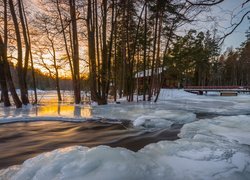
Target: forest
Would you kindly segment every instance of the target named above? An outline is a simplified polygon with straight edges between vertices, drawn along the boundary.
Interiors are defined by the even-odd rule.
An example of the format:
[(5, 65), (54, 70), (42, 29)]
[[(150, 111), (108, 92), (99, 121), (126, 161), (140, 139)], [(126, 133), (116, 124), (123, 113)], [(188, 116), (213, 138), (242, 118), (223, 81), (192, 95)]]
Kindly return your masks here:
[[(237, 49), (229, 48), (222, 53), (223, 40), (232, 33), (248, 15), (249, 10), (242, 16), (238, 23), (232, 25), (231, 31), (223, 35), (219, 34), (216, 26), (209, 30), (186, 29), (187, 25), (197, 21), (197, 16), (208, 11), (213, 7), (223, 2), (222, 0), (133, 0), (12, 0), (0, 0), (0, 76), (1, 100), (5, 106), (10, 106), (12, 102), (19, 108), (30, 103), (28, 90), (33, 88), (36, 99), (33, 104), (37, 103), (36, 89), (56, 89), (59, 101), (61, 101), (61, 90), (66, 89), (74, 90), (74, 102), (77, 104), (81, 103), (81, 91), (89, 91), (91, 95), (91, 100), (100, 104), (106, 104), (111, 96), (115, 102), (118, 98), (127, 97), (127, 101), (134, 101), (134, 94), (142, 95), (144, 101), (156, 101), (161, 88), (179, 88), (191, 85), (205, 86), (210, 85), (220, 86), (225, 85), (232, 85), (247, 86), (250, 82), (250, 31), (246, 31), (247, 40)], [(243, 9), (250, 1), (246, 0), (241, 5)], [(20, 88), (20, 95), (15, 91)]]

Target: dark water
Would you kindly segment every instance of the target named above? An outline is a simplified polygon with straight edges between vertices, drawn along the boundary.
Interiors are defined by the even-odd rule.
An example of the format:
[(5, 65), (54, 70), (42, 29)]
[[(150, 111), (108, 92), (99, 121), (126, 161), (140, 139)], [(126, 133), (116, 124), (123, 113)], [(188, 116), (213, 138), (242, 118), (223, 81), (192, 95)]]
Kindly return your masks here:
[(43, 152), (51, 151), (55, 149), (76, 145), (80, 145), (89, 147), (93, 147), (99, 145), (107, 145), (113, 147), (124, 147), (131, 150), (136, 151), (148, 144), (164, 140), (174, 140), (178, 139), (177, 135), (180, 131), (181, 125), (175, 125), (170, 129), (166, 129), (151, 131), (141, 130), (133, 128), (128, 121), (122, 121), (117, 124), (113, 124), (103, 120), (103, 121), (96, 122), (91, 121), (75, 123), (75, 122), (46, 121), (32, 122), (27, 122), (4, 124), (0, 125), (0, 169), (8, 167), (12, 165), (20, 164), (27, 159), (35, 156)]

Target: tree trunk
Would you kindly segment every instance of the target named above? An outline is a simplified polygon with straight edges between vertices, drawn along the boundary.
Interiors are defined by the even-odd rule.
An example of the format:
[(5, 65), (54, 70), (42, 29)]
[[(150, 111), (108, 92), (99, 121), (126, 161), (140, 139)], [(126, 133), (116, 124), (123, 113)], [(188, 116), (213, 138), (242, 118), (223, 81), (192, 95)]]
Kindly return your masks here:
[[(96, 101), (98, 101), (99, 97), (98, 93), (97, 92), (97, 86), (96, 79), (97, 81), (96, 64), (96, 57), (95, 52), (96, 52), (95, 48), (95, 43), (96, 39), (95, 39), (95, 35), (98, 36), (98, 34), (95, 34), (95, 28), (99, 28), (94, 25), (98, 22), (94, 22), (98, 20), (95, 19), (95, 21), (92, 15), (93, 11), (95, 12), (93, 8), (92, 8), (92, 4), (91, 0), (88, 0), (87, 18), (86, 20), (88, 36), (88, 49), (89, 63), (90, 81), (91, 100)], [(93, 7), (97, 7), (97, 5), (95, 4)], [(94, 2), (97, 3), (96, 1)]]
[(31, 63), (32, 79), (33, 83), (33, 87), (35, 98), (35, 102), (34, 100), (33, 104), (37, 104), (38, 101), (37, 96), (36, 77), (35, 79), (34, 65), (32, 53), (31, 47), (31, 43), (29, 29), (27, 20), (23, 4), (22, 2), (22, 9), (24, 13), (24, 19), (27, 30), (27, 34), (29, 47), (29, 51)]
[[(7, 85), (5, 75), (5, 71), (4, 67), (3, 56), (0, 50), (1, 55), (0, 53), (0, 78), (1, 94), (1, 99), (3, 102), (5, 107), (7, 107), (11, 106), (11, 104), (9, 98)], [(1, 46), (0, 49), (2, 49)]]
[[(6, 81), (9, 87), (9, 89), (11, 93), (13, 100), (17, 108), (21, 108), (22, 106), (22, 104), (16, 92), (16, 91), (12, 78), (9, 65), (7, 59), (7, 53), (6, 44), (4, 44), (2, 38), (0, 34), (0, 52), (2, 52), (2, 58), (5, 71), (4, 70), (5, 74)], [(5, 42), (7, 43), (7, 35), (5, 38)], [(5, 30), (6, 33), (8, 29), (4, 28)], [(5, 24), (5, 28), (6, 27), (7, 27), (7, 24)], [(4, 49), (1, 49), (2, 48)]]
[[(160, 82), (160, 86), (158, 87), (156, 97), (154, 101), (155, 102), (157, 102), (160, 92), (160, 90), (163, 85), (165, 77), (165, 72), (164, 67), (165, 69), (165, 64), (163, 61), (162, 68), (162, 75), (161, 75), (162, 77)], [(163, 56), (165, 56), (168, 52), (169, 47), (171, 38), (172, 38), (174, 27), (174, 21), (172, 25), (173, 26), (171, 26), (169, 35), (167, 41), (165, 50)]]
[(62, 101), (62, 100), (60, 88), (59, 78), (59, 74), (57, 64), (56, 57), (56, 53), (53, 40), (51, 38), (50, 40), (53, 54), (53, 64), (55, 71), (55, 81), (57, 93), (59, 103), (60, 102)]
[(17, 65), (18, 77), (21, 94), (22, 103), (25, 105), (27, 105), (29, 103), (28, 96), (26, 89), (26, 85), (25, 84), (23, 68), (22, 55), (22, 45), (20, 33), (19, 27), (16, 14), (15, 11), (14, 5), (12, 0), (9, 0), (9, 4), (10, 10), (12, 17), (14, 25), (15, 33), (16, 33), (17, 47)]
[(112, 8), (111, 23), (111, 27), (110, 40), (109, 45), (108, 62), (107, 77), (106, 92), (106, 96), (108, 96), (109, 92), (110, 85), (111, 71), (111, 59), (112, 55), (113, 43), (114, 34), (115, 18), (115, 4), (114, 0), (112, 0)]
[(143, 52), (143, 101), (146, 101), (146, 89), (147, 91), (146, 84), (147, 84), (146, 81), (146, 68), (147, 52), (147, 28), (148, 30), (147, 25), (147, 2), (145, 5), (145, 15), (144, 19), (145, 17), (144, 28), (144, 45), (143, 49), (144, 47)]
[(74, 91), (75, 103), (78, 104), (81, 102), (80, 86), (80, 82), (79, 65), (79, 50), (78, 39), (77, 24), (76, 19), (75, 0), (69, 0), (70, 4), (70, 11), (72, 27), (72, 38), (73, 56), (72, 58), (73, 62), (73, 66), (74, 74), (73, 78), (74, 84), (73, 82), (74, 89), (73, 87)]
[[(149, 90), (148, 101), (152, 101), (151, 100), (153, 93), (154, 83), (154, 79), (155, 73), (154, 75), (155, 65), (156, 56), (155, 58), (156, 50), (157, 41), (158, 27), (159, 13), (158, 11), (156, 12), (155, 23), (154, 36), (153, 49), (153, 53), (152, 57), (153, 55), (151, 70), (150, 85)], [(157, 6), (158, 8), (158, 5)]]
[(62, 17), (59, 3), (59, 0), (56, 0), (57, 9), (59, 14), (60, 23), (62, 31), (64, 41), (64, 45), (66, 52), (70, 67), (72, 77), (73, 79), (74, 73), (72, 63), (72, 61), (70, 55), (69, 49), (68, 46), (67, 39), (65, 31), (65, 27), (64, 26)]
[(28, 39), (26, 23), (25, 24), (24, 16), (25, 14), (23, 4), (23, 0), (18, 0), (18, 6), (20, 19), (22, 30), (23, 36), (25, 47), (24, 65), (23, 70), (23, 74), (24, 88), (25, 95), (26, 93), (28, 97), (28, 89), (26, 79), (27, 75), (28, 65), (30, 50), (30, 45)]
[(106, 39), (107, 33), (106, 35), (107, 21), (107, 0), (103, 0), (102, 3), (103, 8), (102, 21), (102, 66), (101, 79), (102, 85), (101, 92), (102, 90), (101, 100), (97, 103), (100, 104), (107, 104), (107, 100), (106, 87), (109, 86), (108, 81), (108, 67), (109, 61), (107, 57), (107, 52), (108, 54), (107, 48)]

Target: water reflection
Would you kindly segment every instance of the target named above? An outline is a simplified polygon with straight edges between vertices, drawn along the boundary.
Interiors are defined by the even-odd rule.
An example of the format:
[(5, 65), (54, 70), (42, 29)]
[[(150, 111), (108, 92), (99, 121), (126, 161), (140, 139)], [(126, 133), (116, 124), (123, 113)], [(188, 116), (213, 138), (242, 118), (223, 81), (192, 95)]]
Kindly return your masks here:
[(88, 118), (92, 117), (92, 109), (90, 106), (86, 106), (82, 107), (81, 106), (65, 105), (58, 104), (56, 105), (42, 106), (38, 106), (37, 109), (36, 116), (56, 116), (73, 117), (79, 117)]

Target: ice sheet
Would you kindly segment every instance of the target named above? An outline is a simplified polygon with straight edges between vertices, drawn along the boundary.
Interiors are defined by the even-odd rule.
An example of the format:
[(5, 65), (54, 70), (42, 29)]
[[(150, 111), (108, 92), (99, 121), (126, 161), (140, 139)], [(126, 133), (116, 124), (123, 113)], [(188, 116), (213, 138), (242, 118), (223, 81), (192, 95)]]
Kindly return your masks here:
[(104, 179), (102, 180), (111, 179), (149, 179), (171, 179), (175, 180), (188, 179), (210, 179), (219, 180), (228, 179), (247, 180), (250, 176), (250, 148), (249, 144), (250, 130), (250, 116), (241, 115), (243, 116), (223, 117), (217, 117), (213, 119), (206, 119), (186, 124), (181, 130), (180, 137), (183, 138), (175, 141), (163, 141), (153, 144), (148, 145), (136, 153), (123, 148), (113, 148), (106, 146), (100, 146), (93, 148), (89, 148), (77, 146), (61, 149), (42, 154), (26, 161), (21, 166), (15, 166), (0, 171), (0, 177), (3, 179), (67, 179)]
[[(203, 96), (187, 93), (182, 90), (162, 90), (160, 96), (160, 101), (157, 103), (122, 104), (118, 105), (96, 106), (69, 106), (74, 109), (61, 111), (60, 113), (50, 112), (36, 115), (37, 109), (33, 107), (28, 107), (24, 108), (19, 112), (13, 108), (0, 108), (0, 122), (16, 121), (24, 119), (28, 121), (44, 118), (58, 119), (64, 121), (68, 119), (77, 120), (84, 120), (88, 117), (90, 118), (127, 119), (132, 121), (134, 126), (146, 128), (157, 127), (168, 127), (175, 123), (185, 123), (179, 135), (181, 139), (174, 141), (161, 141), (155, 144), (150, 144), (137, 152), (133, 152), (123, 148), (113, 148), (105, 146), (100, 146), (93, 148), (89, 148), (77, 146), (61, 149), (42, 154), (26, 161), (21, 166), (15, 166), (0, 171), (0, 179), (94, 179), (122, 179), (169, 179), (173, 180), (192, 179), (211, 179), (248, 180), (250, 176), (250, 95), (240, 95), (236, 97), (222, 97), (213, 95)], [(213, 118), (207, 118), (197, 121), (195, 113), (202, 113), (204, 112), (218, 116)]]

